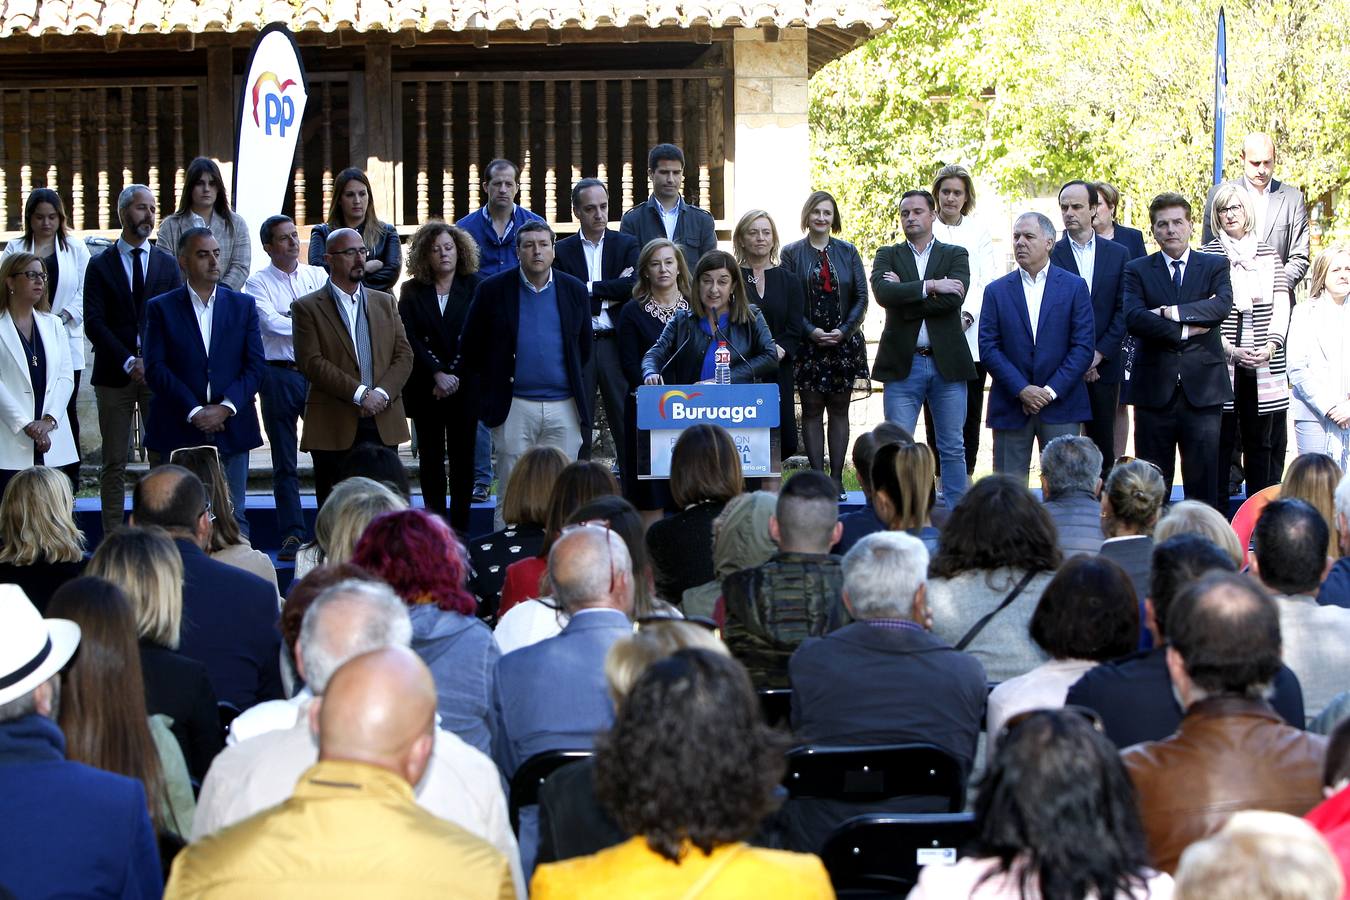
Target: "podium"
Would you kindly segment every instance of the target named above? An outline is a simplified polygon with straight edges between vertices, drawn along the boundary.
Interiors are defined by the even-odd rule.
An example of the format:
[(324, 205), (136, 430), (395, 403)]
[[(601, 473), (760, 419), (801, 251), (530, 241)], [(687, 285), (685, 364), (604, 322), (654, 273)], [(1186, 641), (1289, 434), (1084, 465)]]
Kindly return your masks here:
[(719, 425), (729, 432), (741, 458), (743, 476), (758, 478), (781, 475), (780, 416), (778, 384), (747, 384), (644, 385), (637, 388), (637, 477), (644, 480), (669, 478), (672, 451), (684, 429), (700, 424)]

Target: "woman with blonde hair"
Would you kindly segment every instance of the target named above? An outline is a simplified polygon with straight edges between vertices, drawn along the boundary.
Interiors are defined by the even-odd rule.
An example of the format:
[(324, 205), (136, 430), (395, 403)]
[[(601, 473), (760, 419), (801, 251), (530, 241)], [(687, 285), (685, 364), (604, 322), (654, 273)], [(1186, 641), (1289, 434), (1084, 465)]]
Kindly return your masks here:
[(1192, 534), (1204, 538), (1221, 549), (1234, 563), (1235, 568), (1240, 569), (1244, 562), (1243, 550), (1235, 532), (1226, 518), (1209, 504), (1193, 500), (1185, 500), (1171, 506), (1158, 523), (1153, 533), (1154, 544), (1160, 544), (1179, 534)]
[(318, 565), (348, 562), (357, 543), (368, 524), (380, 514), (408, 509), (407, 501), (383, 484), (362, 476), (348, 478), (336, 485), (316, 517), (314, 541), (304, 546), (297, 555), (294, 577), (297, 581)]
[(920, 443), (888, 443), (876, 450), (870, 475), (873, 494), (873, 504), (878, 518), (885, 523), (888, 530), (905, 532), (920, 539), (931, 554), (938, 552), (939, 532), (931, 524), (931, 513), (935, 503), (935, 459), (928, 446)]
[(6, 488), (0, 502), (0, 583), (17, 583), (39, 611), (43, 611), (48, 600), (56, 589), (68, 581), (81, 575), (85, 567), (84, 538), (73, 517), (73, 500), (69, 480), (64, 474), (46, 466), (36, 466), (17, 473)]
[(181, 630), (183, 569), (181, 557), (171, 538), (160, 528), (120, 528), (104, 539), (88, 566), (88, 574), (110, 581), (125, 593), (135, 617), (148, 715), (164, 714), (173, 721), (170, 727), (181, 748), (193, 780), (203, 780), (213, 758), (224, 747), (215, 694), (204, 665), (177, 652)]
[(324, 261), (327, 238), (333, 231), (348, 227), (359, 232), (366, 250), (364, 286), (387, 292), (397, 280), (401, 269), (402, 253), (399, 237), (393, 225), (381, 221), (376, 213), (370, 181), (365, 172), (356, 166), (340, 171), (334, 181), (332, 200), (326, 221), (311, 230), (308, 257), (309, 264), (328, 268)]
[(1296, 444), (1299, 454), (1316, 453), (1328, 455), (1343, 469), (1350, 465), (1350, 303), (1350, 243), (1337, 243), (1324, 250), (1314, 261), (1311, 271), (1310, 299), (1297, 305), (1291, 316), (1287, 345)]
[(1117, 461), (1107, 478), (1101, 494), (1101, 509), (1103, 540), (1100, 555), (1117, 563), (1129, 574), (1137, 595), (1142, 598), (1148, 596), (1154, 531), (1167, 498), (1165, 481), (1160, 469), (1151, 462), (1135, 459)]
[(1340, 557), (1340, 543), (1335, 501), (1336, 489), (1344, 473), (1330, 457), (1316, 453), (1299, 455), (1290, 465), (1285, 474), (1280, 493), (1280, 499), (1301, 499), (1313, 506), (1322, 516), (1329, 528), (1327, 555), (1334, 560)]

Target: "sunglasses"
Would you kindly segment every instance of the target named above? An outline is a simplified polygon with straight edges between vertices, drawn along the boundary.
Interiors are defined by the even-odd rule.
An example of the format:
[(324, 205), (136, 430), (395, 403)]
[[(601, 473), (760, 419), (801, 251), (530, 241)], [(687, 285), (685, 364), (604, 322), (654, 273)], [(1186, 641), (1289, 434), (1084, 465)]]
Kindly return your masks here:
[(706, 629), (720, 640), (722, 636), (720, 628), (713, 619), (701, 616), (693, 616), (682, 618), (666, 615), (649, 615), (636, 618), (633, 623), (633, 632), (636, 634), (644, 630), (668, 626), (674, 623), (683, 623), (695, 625)]
[(1142, 462), (1148, 465), (1159, 474), (1163, 474), (1161, 467), (1152, 461), (1128, 455), (1121, 455), (1115, 459), (1113, 465), (1118, 466), (1128, 464), (1134, 462)]

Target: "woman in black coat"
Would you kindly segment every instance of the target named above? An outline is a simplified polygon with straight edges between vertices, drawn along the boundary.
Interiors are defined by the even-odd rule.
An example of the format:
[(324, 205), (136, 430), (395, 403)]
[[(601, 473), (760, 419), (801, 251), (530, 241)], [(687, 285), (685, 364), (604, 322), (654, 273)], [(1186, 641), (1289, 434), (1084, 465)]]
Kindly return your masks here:
[(335, 179), (332, 201), (327, 220), (311, 230), (308, 254), (308, 263), (328, 269), (324, 260), (327, 238), (333, 231), (346, 227), (359, 231), (367, 250), (364, 284), (367, 288), (389, 291), (398, 279), (402, 258), (400, 239), (394, 226), (380, 220), (375, 210), (369, 179), (361, 169), (353, 167), (341, 171)]
[[(419, 479), (426, 509), (447, 517), (461, 537), (468, 536), (474, 479), (474, 452), (476, 432), (476, 412), (472, 391), (456, 390), (449, 372), (458, 350), (460, 334), (478, 282), (478, 247), (467, 231), (437, 220), (422, 226), (414, 236), (409, 247), (408, 272), (412, 279), (402, 284), (398, 308), (414, 357), (414, 367), (403, 393), (406, 408), (417, 430), (419, 453)], [(446, 452), (450, 463), (450, 504), (447, 512)]]

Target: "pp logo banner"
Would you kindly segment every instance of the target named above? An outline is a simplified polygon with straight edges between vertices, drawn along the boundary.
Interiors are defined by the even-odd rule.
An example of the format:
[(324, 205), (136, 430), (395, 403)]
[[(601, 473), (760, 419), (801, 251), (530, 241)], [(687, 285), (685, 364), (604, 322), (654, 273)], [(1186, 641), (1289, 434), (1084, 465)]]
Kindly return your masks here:
[[(287, 129), (296, 122), (296, 109), (294, 99), (285, 95), (285, 91), (297, 83), (294, 79), (281, 80), (274, 72), (268, 71), (261, 73), (251, 87), (252, 115), (255, 125), (262, 127), (266, 135), (272, 135), (275, 125), (278, 137), (285, 137)], [(263, 114), (261, 122), (259, 115), (260, 98), (263, 106)]]

